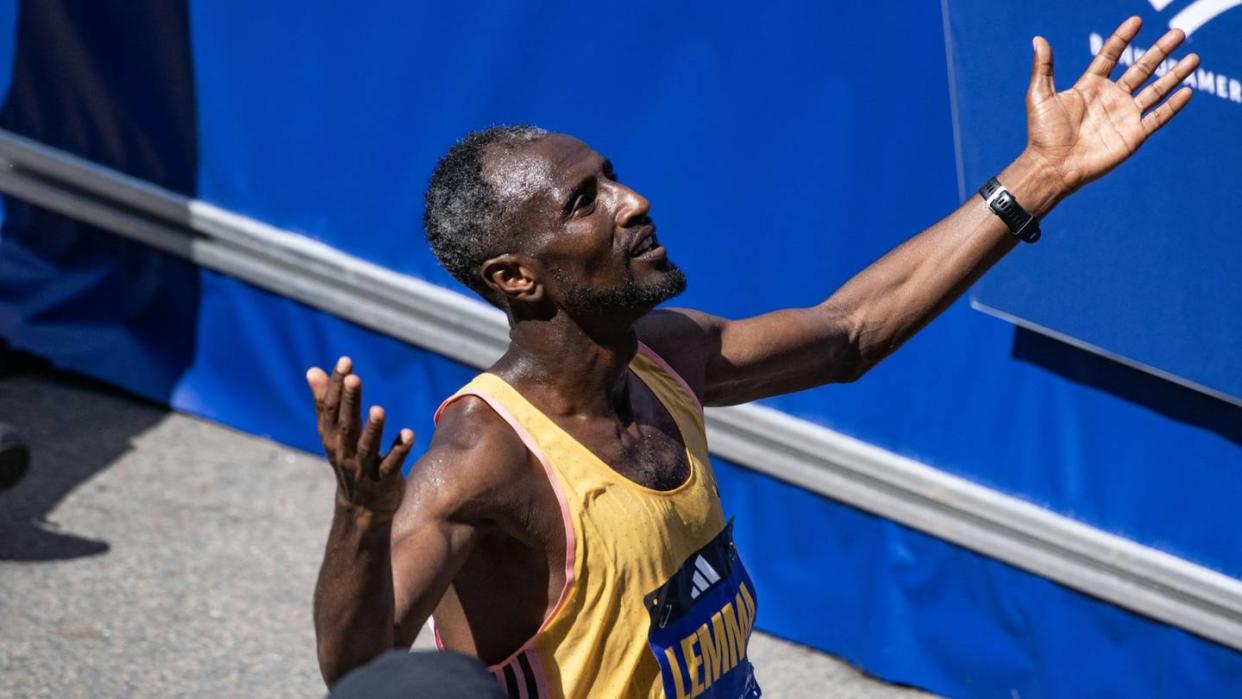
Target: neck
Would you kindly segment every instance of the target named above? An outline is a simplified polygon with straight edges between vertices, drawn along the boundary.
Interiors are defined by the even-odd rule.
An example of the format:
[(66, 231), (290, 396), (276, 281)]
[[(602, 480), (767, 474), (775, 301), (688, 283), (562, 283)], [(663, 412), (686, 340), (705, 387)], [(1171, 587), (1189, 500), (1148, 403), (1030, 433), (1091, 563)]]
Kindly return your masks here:
[(512, 321), (510, 349), (490, 370), (513, 384), (521, 386), (522, 392), (547, 411), (563, 415), (580, 415), (599, 416), (616, 414), (616, 406), (626, 390), (626, 371), (637, 350), (637, 337), (632, 322), (613, 319), (595, 322), (572, 318), (561, 310), (548, 319), (525, 319)]

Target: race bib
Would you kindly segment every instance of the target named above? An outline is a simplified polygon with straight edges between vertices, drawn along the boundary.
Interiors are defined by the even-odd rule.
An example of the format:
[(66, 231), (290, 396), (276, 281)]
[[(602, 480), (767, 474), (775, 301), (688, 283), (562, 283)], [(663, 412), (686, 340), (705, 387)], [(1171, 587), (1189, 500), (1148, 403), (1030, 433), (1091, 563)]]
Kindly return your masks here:
[(732, 539), (731, 520), (716, 538), (689, 557), (667, 582), (644, 598), (651, 620), (649, 643), (661, 670), (665, 695), (671, 699), (698, 697), (740, 699), (762, 696), (746, 653), (755, 618), (756, 604), (753, 584), (738, 555)]

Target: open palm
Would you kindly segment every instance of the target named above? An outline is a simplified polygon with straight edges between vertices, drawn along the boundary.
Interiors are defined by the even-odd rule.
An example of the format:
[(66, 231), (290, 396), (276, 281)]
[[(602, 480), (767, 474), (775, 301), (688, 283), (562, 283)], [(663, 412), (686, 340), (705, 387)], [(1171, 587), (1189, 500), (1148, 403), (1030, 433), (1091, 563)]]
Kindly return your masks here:
[(1118, 27), (1077, 82), (1068, 90), (1057, 92), (1054, 84), (1052, 52), (1048, 42), (1039, 36), (1034, 39), (1035, 54), (1027, 100), (1029, 150), (1050, 165), (1061, 176), (1063, 185), (1070, 191), (1102, 176), (1134, 153), (1148, 137), (1164, 125), (1191, 99), (1191, 89), (1183, 88), (1161, 103), (1166, 94), (1185, 79), (1199, 64), (1198, 56), (1190, 53), (1155, 81), (1142, 87), (1186, 36), (1179, 30), (1170, 30), (1115, 82), (1109, 78), (1125, 48), (1138, 32), (1142, 20), (1133, 16)]

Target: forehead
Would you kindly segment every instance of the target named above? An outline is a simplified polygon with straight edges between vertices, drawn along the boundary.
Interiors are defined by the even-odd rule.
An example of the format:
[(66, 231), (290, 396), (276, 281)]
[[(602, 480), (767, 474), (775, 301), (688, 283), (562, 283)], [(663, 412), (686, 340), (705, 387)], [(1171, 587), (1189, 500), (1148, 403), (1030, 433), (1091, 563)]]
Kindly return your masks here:
[(600, 167), (604, 159), (581, 140), (565, 134), (553, 133), (532, 142), (496, 148), (489, 153), (484, 170), (487, 177), (505, 198), (527, 199), (540, 192), (547, 192), (555, 196), (574, 185), (586, 174)]
[(530, 144), (527, 151), (533, 156), (546, 160), (554, 177), (571, 175), (580, 170), (594, 168), (602, 162), (602, 157), (583, 141), (566, 134), (554, 133)]

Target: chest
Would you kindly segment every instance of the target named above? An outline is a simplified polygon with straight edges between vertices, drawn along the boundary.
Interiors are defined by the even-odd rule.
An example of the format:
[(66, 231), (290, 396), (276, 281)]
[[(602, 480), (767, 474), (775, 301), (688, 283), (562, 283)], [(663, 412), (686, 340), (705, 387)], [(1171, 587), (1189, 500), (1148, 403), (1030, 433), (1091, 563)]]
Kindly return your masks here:
[(689, 478), (690, 468), (685, 442), (676, 422), (660, 402), (650, 393), (634, 391), (627, 409), (617, 416), (590, 418), (552, 418), (558, 426), (604, 464), (623, 477), (646, 488), (663, 491), (675, 489)]

